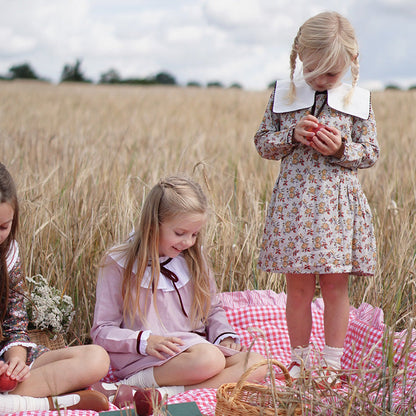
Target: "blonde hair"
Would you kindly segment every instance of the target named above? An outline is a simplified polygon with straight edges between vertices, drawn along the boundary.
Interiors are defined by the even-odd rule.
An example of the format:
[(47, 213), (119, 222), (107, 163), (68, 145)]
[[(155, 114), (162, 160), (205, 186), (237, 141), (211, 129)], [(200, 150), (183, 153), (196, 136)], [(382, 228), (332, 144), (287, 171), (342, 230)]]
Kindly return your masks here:
[[(123, 274), (122, 288), (123, 300), (123, 316), (129, 315), (131, 320), (137, 310), (142, 321), (146, 320), (145, 312), (150, 290), (147, 291), (145, 305), (139, 305), (139, 293), (146, 268), (150, 266), (151, 274), (149, 289), (153, 287), (157, 288), (160, 274), (159, 251), (159, 242), (160, 224), (173, 218), (188, 214), (206, 214), (208, 210), (207, 200), (200, 186), (191, 180), (182, 176), (171, 176), (159, 181), (150, 191), (143, 205), (140, 219), (133, 237), (115, 250), (125, 253), (126, 263), (126, 268)], [(209, 312), (211, 298), (209, 272), (207, 264), (201, 249), (201, 234), (198, 234), (195, 244), (183, 252), (188, 266), (194, 289), (194, 295), (190, 315), (191, 322), (195, 323), (206, 320)], [(152, 294), (157, 314), (156, 290)], [(133, 275), (133, 266), (137, 260), (137, 273)]]
[[(353, 27), (348, 20), (337, 12), (323, 12), (307, 20), (299, 29), (293, 43), (290, 58), (290, 79), (291, 83), (289, 96), (293, 100), (296, 94), (296, 90), (294, 82), (294, 75), (298, 56), (304, 65), (308, 65), (308, 60), (319, 55), (320, 59), (319, 65), (310, 73), (306, 75), (306, 78), (318, 76), (331, 71), (335, 63), (340, 62), (345, 62), (345, 68), (351, 66), (352, 82), (353, 88), (357, 85), (359, 74), (358, 51), (358, 44)], [(345, 99), (348, 102), (353, 91), (352, 88), (350, 92)]]

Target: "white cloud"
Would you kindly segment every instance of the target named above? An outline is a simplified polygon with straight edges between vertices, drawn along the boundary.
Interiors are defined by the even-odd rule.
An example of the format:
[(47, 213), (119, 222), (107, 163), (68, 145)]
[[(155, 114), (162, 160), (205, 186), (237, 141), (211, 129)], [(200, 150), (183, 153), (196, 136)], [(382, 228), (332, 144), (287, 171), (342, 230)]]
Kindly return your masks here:
[(220, 0), (207, 0), (204, 4), (204, 13), (209, 22), (213, 23), (215, 25), (228, 30), (234, 28), (257, 26), (261, 21), (262, 15), (259, 2), (255, 0), (230, 0), (226, 1)]
[(9, 27), (0, 27), (0, 44), (2, 44), (2, 54), (6, 54), (23, 53), (31, 51), (36, 45), (36, 41), (33, 37), (29, 36), (20, 35), (16, 33)]
[(387, 8), (388, 10), (406, 14), (407, 15), (416, 15), (416, 2), (413, 0), (381, 0), (381, 4)]
[[(65, 63), (74, 63), (77, 58), (82, 59), (82, 69), (87, 76), (98, 80), (100, 74), (111, 68), (117, 69), (123, 77), (142, 77), (154, 74), (161, 70), (168, 71), (183, 83), (193, 79), (202, 82), (218, 80), (224, 83), (239, 82), (249, 88), (264, 88), (272, 79), (287, 77), (290, 48), (299, 26), (309, 17), (321, 11), (335, 8), (331, 0), (298, 0), (83, 0), (65, 1), (61, 0), (0, 0), (0, 73), (6, 73), (10, 66), (24, 61), (30, 63), (38, 74), (57, 80)], [(416, 65), (416, 57), (411, 53), (416, 32), (414, 21), (416, 10), (416, 0), (345, 0), (335, 9), (350, 18), (356, 29), (361, 48), (361, 81), (366, 82), (391, 82), (396, 79), (411, 79)]]

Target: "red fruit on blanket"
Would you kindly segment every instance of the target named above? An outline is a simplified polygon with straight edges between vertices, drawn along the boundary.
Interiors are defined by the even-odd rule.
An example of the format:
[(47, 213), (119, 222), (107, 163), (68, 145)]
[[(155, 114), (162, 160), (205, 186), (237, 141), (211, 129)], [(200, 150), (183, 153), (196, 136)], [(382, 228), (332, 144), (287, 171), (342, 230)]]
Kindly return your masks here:
[(136, 412), (138, 416), (149, 416), (153, 414), (154, 407), (158, 406), (162, 402), (162, 398), (160, 394), (157, 390), (153, 389), (142, 389), (138, 388), (134, 395), (134, 399)]
[(1, 393), (11, 391), (15, 389), (18, 383), (17, 381), (12, 379), (5, 373), (4, 373), (0, 375), (0, 391)]

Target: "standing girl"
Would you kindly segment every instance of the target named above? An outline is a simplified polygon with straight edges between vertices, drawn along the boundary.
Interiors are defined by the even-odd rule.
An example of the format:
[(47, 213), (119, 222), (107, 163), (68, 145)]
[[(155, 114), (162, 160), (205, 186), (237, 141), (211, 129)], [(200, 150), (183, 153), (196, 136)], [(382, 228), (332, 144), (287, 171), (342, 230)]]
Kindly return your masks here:
[[(215, 281), (201, 248), (201, 231), (207, 219), (207, 201), (199, 185), (183, 177), (175, 176), (162, 180), (153, 187), (145, 201), (138, 226), (133, 236), (123, 244), (110, 250), (100, 269), (97, 284), (97, 301), (91, 334), (94, 342), (104, 347), (109, 353), (114, 373), (121, 381), (122, 385), (134, 386), (137, 391), (144, 388), (156, 387), (160, 393), (170, 395), (197, 388), (215, 388), (224, 383), (238, 380), (244, 370), (246, 357), (250, 366), (263, 358), (258, 354), (244, 352), (236, 334), (228, 322), (224, 311), (216, 296)], [(265, 374), (265, 369), (261, 368), (253, 376), (253, 380), (261, 380)], [(117, 386), (102, 385), (111, 395)]]
[(15, 239), (18, 228), (18, 213), (19, 209), (15, 186), (12, 177), (4, 165), (0, 163), (0, 322), (0, 375), (19, 382), (10, 393), (0, 393), (0, 414), (31, 410), (53, 410), (62, 408), (75, 409), (108, 410), (108, 401), (106, 397), (91, 390), (84, 390), (62, 396), (57, 396), (87, 387), (107, 374), (109, 366), (109, 358), (104, 349), (95, 345), (79, 346), (50, 351), (45, 347), (30, 342), (27, 332), (28, 320), (24, 303), (25, 295), (25, 280), (21, 268), (18, 245)]
[[(376, 247), (370, 208), (358, 179), (357, 170), (373, 166), (379, 157), (379, 148), (376, 137), (376, 125), (369, 92), (357, 86), (359, 70), (357, 42), (353, 28), (347, 19), (335, 12), (324, 12), (309, 19), (301, 26), (294, 41), (290, 58), (290, 82), (277, 82), (262, 121), (254, 139), (257, 150), (264, 159), (281, 160), (280, 173), (274, 188), (266, 219), (259, 266), (266, 271), (286, 274), (287, 292), (286, 316), (292, 352), (290, 372), (293, 377), (299, 376), (301, 362), (307, 362), (312, 324), (311, 305), (315, 290), (315, 279), (318, 275), (325, 307), (324, 314), (325, 344), (322, 354), (322, 366), (339, 371), (349, 317), (348, 275), (373, 275), (376, 267)], [(303, 64), (303, 79), (294, 81), (297, 57)], [(341, 82), (348, 68), (352, 70), (352, 87)]]

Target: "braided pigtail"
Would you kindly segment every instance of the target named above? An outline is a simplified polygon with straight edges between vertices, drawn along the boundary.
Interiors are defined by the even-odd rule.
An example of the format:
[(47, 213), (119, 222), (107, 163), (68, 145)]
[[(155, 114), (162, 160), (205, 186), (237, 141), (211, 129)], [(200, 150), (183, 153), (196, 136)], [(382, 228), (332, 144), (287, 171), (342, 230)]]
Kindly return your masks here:
[(354, 90), (357, 85), (359, 76), (359, 69), (358, 52), (357, 54), (351, 61), (351, 65), (352, 83), (352, 87), (350, 91), (345, 95), (344, 100), (344, 104), (347, 105), (350, 103)]
[(295, 98), (296, 94), (296, 89), (294, 81), (294, 75), (296, 67), (296, 62), (298, 55), (298, 39), (300, 35), (300, 30), (299, 30), (294, 40), (290, 56), (290, 85), (289, 94), (288, 99), (289, 97), (289, 102), (293, 102)]

